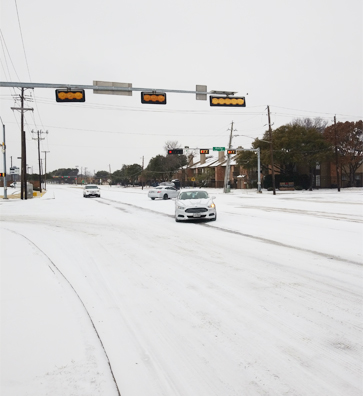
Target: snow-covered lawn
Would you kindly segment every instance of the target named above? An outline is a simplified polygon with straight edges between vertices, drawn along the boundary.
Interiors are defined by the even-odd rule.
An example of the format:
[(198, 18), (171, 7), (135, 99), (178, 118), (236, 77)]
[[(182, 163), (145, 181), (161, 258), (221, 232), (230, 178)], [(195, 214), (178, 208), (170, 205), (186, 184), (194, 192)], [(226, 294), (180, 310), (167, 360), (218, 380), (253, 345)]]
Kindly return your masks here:
[(239, 190), (224, 195), (221, 190), (209, 190), (216, 198), (218, 220), (210, 223), (175, 223), (174, 218), (174, 200), (151, 200), (146, 197), (148, 189), (101, 186), (101, 198), (83, 198), (81, 187), (48, 185), (48, 192), (41, 198), (0, 200), (1, 222), (1, 394), (5, 396), (42, 395), (202, 396), (263, 395), (325, 396), (362, 395), (363, 334), (362, 330), (363, 208), (363, 189), (331, 190), (271, 193)]

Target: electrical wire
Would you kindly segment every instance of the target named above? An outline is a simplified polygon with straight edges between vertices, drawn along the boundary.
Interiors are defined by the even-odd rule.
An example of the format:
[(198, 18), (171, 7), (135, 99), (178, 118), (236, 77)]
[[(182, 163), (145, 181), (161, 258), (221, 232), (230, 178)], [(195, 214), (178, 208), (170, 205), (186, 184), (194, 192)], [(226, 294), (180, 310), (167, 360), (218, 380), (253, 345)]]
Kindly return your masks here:
[[(2, 46), (4, 55), (4, 59), (7, 65), (6, 58), (6, 56), (4, 48), (5, 48), (11, 63), (13, 67), (15, 73), (17, 77), (18, 81), (20, 81), (20, 79), (17, 72), (11, 57), (7, 46), (6, 43), (4, 36), (1, 29), (0, 28), (0, 33)], [(11, 78), (11, 74), (9, 69), (8, 67), (9, 74), (9, 78)], [(13, 88), (14, 90), (15, 92), (15, 88)]]
[(27, 68), (29, 79), (30, 83), (32, 81), (30, 73), (29, 64), (28, 66), (28, 61), (26, 53), (25, 47), (22, 30), (20, 20), (17, 3), (17, 0), (14, 0), (15, 2), (17, 16), (20, 33), (23, 49), (24, 54), (25, 58), (25, 60)]

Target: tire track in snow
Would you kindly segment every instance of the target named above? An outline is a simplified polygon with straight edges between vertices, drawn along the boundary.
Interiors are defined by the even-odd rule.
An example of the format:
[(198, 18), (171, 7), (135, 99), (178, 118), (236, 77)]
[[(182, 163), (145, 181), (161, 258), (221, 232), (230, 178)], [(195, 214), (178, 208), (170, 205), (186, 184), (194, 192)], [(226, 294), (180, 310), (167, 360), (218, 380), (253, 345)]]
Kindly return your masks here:
[[(356, 265), (363, 266), (363, 263), (361, 262), (345, 259), (341, 257), (304, 248), (300, 248), (296, 246), (290, 245), (270, 239), (260, 237), (234, 230), (232, 230), (220, 227), (214, 224), (213, 225), (208, 223), (204, 222), (195, 221), (195, 225), (196, 224), (207, 227), (212, 227), (220, 231), (236, 235), (238, 235), (265, 243), (273, 245), (296, 250), (312, 254), (329, 259), (343, 262)], [(116, 209), (121, 209), (112, 204), (124, 205), (131, 207), (151, 213), (154, 213), (162, 216), (167, 217), (174, 219), (174, 215), (163, 213), (157, 211), (132, 204), (126, 203), (104, 198), (101, 199), (103, 200), (111, 202), (110, 206), (112, 206)], [(97, 202), (105, 204), (105, 202), (100, 202), (98, 199)]]
[[(336, 214), (332, 215), (332, 214), (319, 211), (313, 211), (297, 209), (284, 208), (278, 208), (263, 206), (253, 206), (247, 205), (245, 206), (238, 206), (237, 209), (248, 209), (264, 211), (269, 212), (281, 212), (294, 214), (301, 215), (308, 215), (321, 218), (335, 220), (341, 220), (358, 223), (363, 223), (363, 218), (358, 213), (354, 215), (340, 214)], [(233, 215), (237, 215), (234, 212)]]
[(44, 251), (26, 236), (16, 231), (5, 228), (8, 231), (18, 235), (25, 239), (40, 252), (41, 252), (44, 257), (52, 264), (47, 266), (54, 272), (53, 268), (59, 273), (74, 292), (84, 309), (88, 316), (94, 330), (103, 350), (108, 364), (110, 369), (111, 374), (115, 384), (118, 396), (121, 396), (121, 394), (117, 383), (114, 374), (109, 358), (103, 343), (91, 316), (84, 303), (77, 292), (73, 286), (70, 282), (60, 270), (57, 266)]

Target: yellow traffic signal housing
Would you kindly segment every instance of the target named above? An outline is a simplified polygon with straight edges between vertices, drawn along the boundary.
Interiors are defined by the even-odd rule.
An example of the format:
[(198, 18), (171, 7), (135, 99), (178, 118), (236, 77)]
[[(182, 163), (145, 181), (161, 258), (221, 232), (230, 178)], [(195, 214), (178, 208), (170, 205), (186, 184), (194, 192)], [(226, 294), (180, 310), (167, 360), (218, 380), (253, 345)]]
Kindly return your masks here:
[(200, 154), (209, 154), (209, 149), (200, 149)]
[(168, 152), (168, 154), (183, 154), (183, 149), (169, 149)]
[(230, 149), (232, 150), (227, 150), (227, 154), (236, 154), (236, 150), (234, 149)]
[(83, 90), (75, 90), (57, 89), (56, 92), (56, 101), (61, 103), (70, 102), (85, 102), (85, 91)]
[(6, 177), (6, 173), (0, 173), (0, 177)]
[(142, 103), (151, 104), (166, 104), (166, 93), (143, 92), (142, 92), (141, 93), (141, 101)]
[(214, 96), (210, 96), (210, 106), (214, 106), (233, 107), (246, 107), (246, 104), (245, 97), (230, 97)]

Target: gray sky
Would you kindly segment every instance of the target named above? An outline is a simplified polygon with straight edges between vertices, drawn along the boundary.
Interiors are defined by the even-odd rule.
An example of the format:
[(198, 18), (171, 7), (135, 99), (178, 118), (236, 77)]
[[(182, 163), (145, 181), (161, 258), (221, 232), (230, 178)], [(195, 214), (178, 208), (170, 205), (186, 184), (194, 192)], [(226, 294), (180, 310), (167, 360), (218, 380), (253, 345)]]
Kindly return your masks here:
[[(119, 169), (125, 164), (141, 163), (144, 155), (145, 167), (151, 158), (164, 152), (164, 143), (169, 140), (178, 141), (181, 146), (205, 148), (228, 145), (229, 130), (232, 120), (236, 130), (233, 145), (249, 148), (254, 138), (261, 137), (266, 129), (267, 119), (266, 106), (270, 106), (273, 129), (299, 117), (321, 117), (332, 123), (335, 114), (338, 121), (356, 121), (363, 118), (363, 65), (362, 0), (257, 0), (253, 1), (237, 0), (154, 0), (104, 0), (64, 0), (60, 2), (41, 0), (1, 0), (1, 81), (92, 85), (94, 80), (132, 83), (134, 87), (164, 89), (195, 90), (196, 84), (204, 84), (211, 90), (237, 91), (239, 96), (246, 96), (246, 108), (230, 109), (210, 107), (209, 101), (197, 101), (194, 94), (169, 93), (166, 106), (141, 104), (139, 91), (130, 96), (96, 95), (87, 89), (85, 103), (65, 104), (56, 103), (54, 89), (39, 89), (25, 91), (34, 99), (26, 105), (34, 108), (34, 114), (26, 113), (27, 163), (37, 172), (37, 143), (31, 131), (41, 130), (50, 132), (41, 143), (41, 151), (47, 151), (47, 171), (78, 166), (92, 171)], [(1, 118), (6, 127), (7, 163), (20, 166), (20, 113), (11, 111), (14, 94), (20, 94), (18, 89), (0, 88)]]

